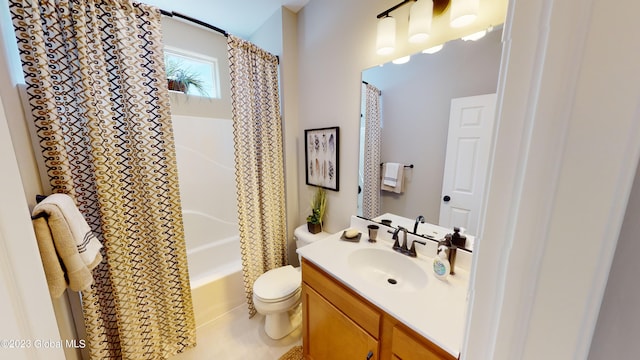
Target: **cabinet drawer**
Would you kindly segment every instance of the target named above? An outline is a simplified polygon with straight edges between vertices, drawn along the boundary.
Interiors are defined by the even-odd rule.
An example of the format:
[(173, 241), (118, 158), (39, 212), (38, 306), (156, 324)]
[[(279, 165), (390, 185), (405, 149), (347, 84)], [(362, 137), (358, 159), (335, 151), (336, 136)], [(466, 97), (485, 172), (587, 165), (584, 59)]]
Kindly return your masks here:
[(303, 259), (302, 266), (302, 276), (303, 282), (320, 294), (376, 339), (379, 339), (379, 334), (381, 314), (378, 310), (363, 300), (354, 292), (350, 290), (336, 281), (330, 280), (333, 278), (315, 266)]

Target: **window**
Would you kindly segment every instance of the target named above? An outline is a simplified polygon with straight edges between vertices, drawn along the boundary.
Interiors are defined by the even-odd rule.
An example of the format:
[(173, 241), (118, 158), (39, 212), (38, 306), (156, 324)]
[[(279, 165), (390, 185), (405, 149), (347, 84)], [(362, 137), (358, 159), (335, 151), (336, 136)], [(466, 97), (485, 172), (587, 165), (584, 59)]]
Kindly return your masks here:
[(169, 90), (182, 92), (186, 94), (219, 99), (220, 97), (220, 90), (218, 66), (217, 59), (203, 55), (171, 47), (166, 46), (164, 51), (165, 57), (165, 67), (166, 67)]

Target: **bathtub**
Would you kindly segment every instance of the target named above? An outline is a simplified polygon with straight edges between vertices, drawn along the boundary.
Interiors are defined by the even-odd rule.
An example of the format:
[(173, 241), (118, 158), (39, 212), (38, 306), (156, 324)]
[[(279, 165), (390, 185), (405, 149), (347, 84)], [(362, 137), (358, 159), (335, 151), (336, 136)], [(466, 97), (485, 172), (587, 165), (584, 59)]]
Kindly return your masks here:
[(197, 327), (201, 327), (212, 321), (221, 315), (245, 303), (245, 299), (240, 256), (239, 236), (232, 236), (187, 250), (187, 254), (194, 312)]

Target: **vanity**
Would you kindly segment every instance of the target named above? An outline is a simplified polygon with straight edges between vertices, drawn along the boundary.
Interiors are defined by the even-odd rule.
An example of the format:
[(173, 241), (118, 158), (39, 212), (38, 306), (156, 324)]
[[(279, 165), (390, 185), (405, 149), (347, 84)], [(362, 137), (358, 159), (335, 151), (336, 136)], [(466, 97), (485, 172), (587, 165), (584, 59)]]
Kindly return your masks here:
[[(350, 228), (362, 232), (358, 242), (344, 240), (342, 231), (298, 250), (302, 260), (303, 344), (305, 359), (458, 359), (461, 348), (466, 318), (467, 297), (471, 252), (460, 253), (455, 273), (443, 281), (436, 278), (431, 268), (432, 260), (436, 253), (436, 241), (427, 241), (427, 246), (416, 245), (418, 256), (414, 258), (392, 251), (391, 228), (380, 224), (377, 241), (373, 243), (368, 241), (367, 226), (375, 222), (353, 216)], [(409, 233), (408, 242), (425, 239)]]

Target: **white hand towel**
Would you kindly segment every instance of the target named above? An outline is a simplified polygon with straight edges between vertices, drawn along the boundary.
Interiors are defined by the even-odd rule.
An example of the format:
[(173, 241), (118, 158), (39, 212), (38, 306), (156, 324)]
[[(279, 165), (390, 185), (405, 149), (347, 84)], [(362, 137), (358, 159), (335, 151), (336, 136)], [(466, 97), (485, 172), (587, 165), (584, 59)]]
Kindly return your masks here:
[(384, 176), (383, 179), (383, 184), (391, 187), (395, 187), (397, 186), (398, 176), (398, 172), (402, 164), (396, 163), (386, 163)]
[(385, 184), (383, 179), (386, 173), (387, 162), (385, 163), (382, 170), (380, 175), (381, 179), (381, 190), (394, 193), (401, 194), (404, 192), (404, 169), (405, 169), (403, 164), (399, 164), (399, 167), (397, 173), (397, 180), (395, 186), (390, 186)]
[(101, 260), (101, 256), (98, 256), (102, 245), (91, 230), (84, 217), (77, 208), (73, 199), (69, 196), (65, 194), (52, 194), (34, 207), (32, 215), (37, 215), (44, 212), (48, 214), (52, 211), (51, 206), (55, 206), (62, 214), (68, 225), (79, 254), (84, 263), (89, 269), (93, 269)]

